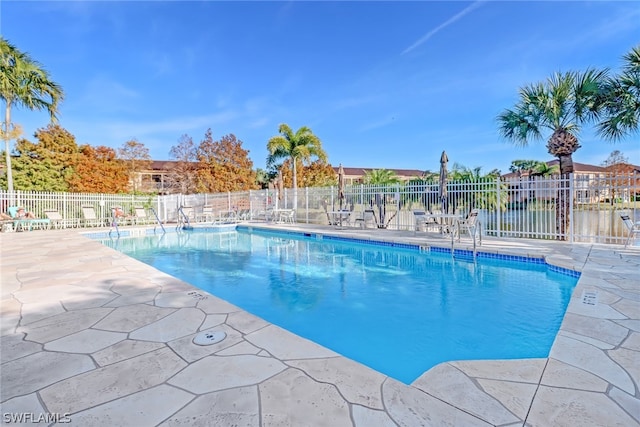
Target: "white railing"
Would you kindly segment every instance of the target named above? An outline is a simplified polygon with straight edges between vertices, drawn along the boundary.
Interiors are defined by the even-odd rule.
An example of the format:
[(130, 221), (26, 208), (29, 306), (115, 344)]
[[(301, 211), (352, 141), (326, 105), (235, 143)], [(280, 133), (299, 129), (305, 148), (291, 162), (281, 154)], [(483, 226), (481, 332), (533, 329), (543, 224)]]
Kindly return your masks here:
[[(295, 209), (297, 222), (313, 224), (330, 224), (330, 212), (342, 209), (352, 211), (350, 224), (366, 210), (374, 210), (379, 227), (397, 230), (415, 230), (415, 220), (412, 210), (420, 210), (465, 215), (473, 208), (479, 208), (480, 214), (481, 232), (485, 235), (500, 237), (555, 239), (580, 242), (623, 243), (628, 233), (619, 217), (623, 213), (629, 214), (636, 221), (640, 220), (640, 175), (634, 173), (623, 175), (577, 175), (564, 177), (499, 179), (476, 182), (448, 182), (446, 199), (440, 199), (440, 189), (437, 182), (417, 182), (386, 186), (366, 185), (349, 185), (344, 188), (344, 199), (338, 199), (338, 187), (298, 188), (296, 198), (292, 189), (285, 189), (281, 194), (274, 190), (255, 190), (230, 193), (156, 196), (30, 192), (17, 191), (10, 193), (0, 189), (1, 210), (6, 213), (8, 206), (22, 206), (42, 218), (46, 209), (55, 209), (66, 219), (82, 219), (82, 206), (89, 205), (94, 207), (99, 216), (108, 217), (113, 206), (121, 206), (128, 214), (136, 206), (153, 207), (163, 223), (177, 223), (179, 207), (187, 208), (195, 223), (204, 219), (204, 212), (221, 212), (235, 211), (250, 219), (265, 219), (266, 211), (272, 208)], [(566, 216), (566, 223), (562, 224), (561, 216)]]

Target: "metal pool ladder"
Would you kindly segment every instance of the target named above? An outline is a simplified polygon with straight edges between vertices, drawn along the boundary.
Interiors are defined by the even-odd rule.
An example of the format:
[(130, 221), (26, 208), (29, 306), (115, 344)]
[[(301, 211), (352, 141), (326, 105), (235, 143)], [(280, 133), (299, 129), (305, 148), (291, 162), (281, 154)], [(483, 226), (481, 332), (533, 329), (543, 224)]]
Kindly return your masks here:
[(190, 223), (189, 217), (188, 216), (184, 211), (184, 206), (180, 206), (178, 209), (178, 221), (177, 228), (181, 228), (184, 230), (189, 230), (193, 229), (193, 227)]

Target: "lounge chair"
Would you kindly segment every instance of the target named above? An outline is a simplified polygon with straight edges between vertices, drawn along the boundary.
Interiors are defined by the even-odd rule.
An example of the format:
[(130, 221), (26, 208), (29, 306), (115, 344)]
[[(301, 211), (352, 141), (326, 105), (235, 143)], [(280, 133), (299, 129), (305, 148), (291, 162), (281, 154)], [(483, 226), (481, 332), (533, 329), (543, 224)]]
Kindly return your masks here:
[(148, 215), (147, 211), (144, 207), (140, 206), (135, 206), (134, 209), (134, 223), (137, 224), (143, 224), (141, 225), (148, 224), (154, 222), (152, 218)]
[(234, 210), (222, 210), (218, 212), (218, 217), (213, 221), (217, 224), (228, 224), (235, 223), (237, 222), (237, 218), (236, 213)]
[[(472, 209), (469, 213), (466, 218), (462, 220), (458, 220), (455, 225), (455, 229), (454, 231), (457, 235), (459, 242), (461, 238), (461, 234), (465, 231), (468, 232), (470, 237), (475, 240), (476, 235), (478, 235), (480, 224), (478, 220), (479, 209)], [(481, 243), (481, 234), (480, 232), (480, 245)]]
[(631, 219), (629, 215), (623, 214), (620, 216), (627, 229), (628, 227), (629, 233), (627, 239), (625, 243), (625, 247), (626, 249), (633, 238), (640, 233), (640, 221), (634, 223)]
[(251, 219), (251, 210), (247, 208), (248, 209), (240, 209), (237, 214), (237, 219), (240, 221), (247, 221)]
[(136, 216), (129, 214), (127, 214), (122, 206), (115, 206), (111, 208), (111, 216), (110, 221), (113, 226), (113, 221), (119, 225), (134, 225), (136, 222)]
[(94, 207), (90, 205), (86, 205), (81, 207), (83, 217), (82, 221), (82, 225), (86, 227), (101, 227), (105, 226), (109, 224), (109, 218), (102, 218), (97, 216), (96, 212)]
[(50, 219), (34, 218), (18, 218), (18, 214), (19, 206), (12, 206), (8, 208), (9, 215), (13, 218), (13, 229), (16, 231), (30, 231), (35, 228), (44, 229), (49, 229), (51, 225)]
[(51, 221), (51, 225), (56, 229), (61, 228), (76, 227), (79, 222), (75, 219), (65, 219), (57, 210), (53, 209), (44, 210), (45, 216)]

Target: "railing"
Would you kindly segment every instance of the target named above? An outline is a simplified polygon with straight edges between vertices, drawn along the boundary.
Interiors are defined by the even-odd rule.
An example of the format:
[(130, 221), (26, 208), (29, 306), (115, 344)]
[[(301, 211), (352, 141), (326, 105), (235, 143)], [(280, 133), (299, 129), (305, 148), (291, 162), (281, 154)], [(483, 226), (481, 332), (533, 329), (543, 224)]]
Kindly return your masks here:
[(160, 224), (181, 222), (178, 207), (189, 206), (194, 210), (190, 223), (204, 217), (203, 211), (226, 211), (247, 212), (242, 216), (252, 220), (264, 218), (264, 213), (269, 209), (295, 209), (297, 222), (328, 225), (330, 220), (328, 212), (346, 209), (358, 213), (373, 209), (382, 228), (398, 230), (415, 230), (415, 220), (412, 211), (418, 209), (434, 212), (466, 214), (473, 208), (478, 208), (482, 235), (516, 238), (559, 239), (572, 242), (623, 243), (628, 233), (619, 217), (621, 213), (629, 214), (634, 221), (640, 220), (640, 174), (633, 173), (615, 176), (599, 174), (544, 178), (519, 178), (507, 180), (498, 179), (475, 182), (448, 182), (446, 198), (441, 199), (439, 184), (435, 182), (420, 182), (386, 186), (366, 185), (349, 185), (344, 188), (344, 199), (338, 199), (338, 187), (298, 188), (296, 195), (291, 188), (280, 192), (271, 189), (211, 194), (148, 196), (28, 192), (16, 191), (11, 193), (0, 190), (1, 209), (5, 213), (8, 206), (23, 206), (41, 218), (47, 209), (58, 210), (64, 219), (80, 219), (83, 205), (94, 205), (99, 216), (106, 217), (112, 206), (120, 206), (129, 214), (135, 206), (145, 206), (153, 211)]

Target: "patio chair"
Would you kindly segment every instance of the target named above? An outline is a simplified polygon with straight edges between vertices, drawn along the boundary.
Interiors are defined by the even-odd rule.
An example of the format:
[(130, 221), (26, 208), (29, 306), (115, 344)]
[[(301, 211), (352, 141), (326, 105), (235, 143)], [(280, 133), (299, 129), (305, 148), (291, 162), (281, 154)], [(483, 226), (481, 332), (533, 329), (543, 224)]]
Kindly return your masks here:
[(2, 218), (0, 221), (1, 231), (4, 232), (10, 232), (14, 231), (14, 222), (13, 218), (10, 218), (10, 215), (6, 214), (2, 214)]
[(629, 215), (623, 214), (620, 216), (627, 229), (628, 227), (629, 233), (627, 239), (625, 243), (625, 248), (627, 248), (633, 237), (634, 239), (636, 235), (640, 234), (640, 221), (634, 223), (631, 219)]
[(372, 228), (378, 228), (378, 223), (376, 215), (374, 210), (370, 209), (365, 209), (362, 214), (362, 218), (358, 218), (356, 221), (360, 226), (362, 228), (370, 228), (367, 226), (372, 225)]
[(353, 210), (344, 209), (334, 212), (333, 217), (333, 225), (340, 227), (349, 226), (353, 221), (352, 217), (353, 215)]
[(428, 215), (426, 211), (422, 210), (413, 210), (414, 219), (415, 223), (415, 232), (420, 231), (426, 231), (431, 226), (438, 226), (437, 221), (432, 217)]
[(57, 229), (61, 228), (76, 227), (77, 225), (77, 219), (66, 219), (60, 214), (58, 210), (52, 209), (44, 210), (45, 216), (50, 220), (53, 227)]
[(202, 222), (213, 222), (217, 219), (216, 218), (213, 206), (205, 205), (207, 206), (203, 206), (202, 213), (200, 220)]
[[(460, 241), (461, 235), (464, 231), (468, 232), (470, 237), (475, 240), (476, 235), (478, 234), (478, 230), (479, 226), (478, 217), (479, 209), (472, 209), (469, 213), (466, 218), (462, 220), (458, 220), (455, 225), (455, 232), (457, 235), (459, 241)], [(480, 236), (480, 244), (481, 242), (481, 234)]]
[(293, 209), (284, 209), (286, 210), (282, 210), (279, 214), (279, 222), (292, 224), (295, 223), (296, 215), (296, 211)]

